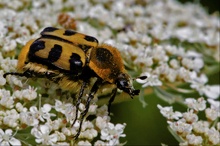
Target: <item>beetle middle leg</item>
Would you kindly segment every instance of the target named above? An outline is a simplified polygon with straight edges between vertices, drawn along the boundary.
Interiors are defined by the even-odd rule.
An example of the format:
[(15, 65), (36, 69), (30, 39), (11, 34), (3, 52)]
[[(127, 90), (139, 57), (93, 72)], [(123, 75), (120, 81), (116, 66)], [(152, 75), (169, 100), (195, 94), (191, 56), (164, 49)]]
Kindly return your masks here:
[(76, 121), (78, 116), (79, 106), (81, 102), (81, 99), (83, 95), (83, 93), (87, 83), (84, 81), (82, 84), (79, 94), (77, 100), (76, 107), (76, 111), (75, 118), (73, 122), (72, 127), (74, 125)]
[(98, 79), (94, 84), (91, 90), (87, 99), (85, 109), (81, 114), (80, 125), (77, 133), (74, 137), (76, 140), (80, 134), (82, 126), (83, 121), (85, 117), (88, 112), (91, 100), (95, 97), (94, 96), (98, 89), (99, 88), (100, 80)]

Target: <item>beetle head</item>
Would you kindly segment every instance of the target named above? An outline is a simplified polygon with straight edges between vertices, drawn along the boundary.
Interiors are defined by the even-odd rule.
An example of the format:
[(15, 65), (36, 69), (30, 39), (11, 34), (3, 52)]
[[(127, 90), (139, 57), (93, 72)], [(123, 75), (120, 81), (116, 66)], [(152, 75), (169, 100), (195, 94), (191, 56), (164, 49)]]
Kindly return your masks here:
[(117, 80), (116, 81), (117, 88), (118, 88), (123, 91), (127, 93), (131, 96), (132, 99), (134, 97), (132, 96), (138, 95), (140, 91), (141, 90), (135, 90), (132, 85), (132, 83), (128, 74), (124, 73), (120, 73), (118, 76)]

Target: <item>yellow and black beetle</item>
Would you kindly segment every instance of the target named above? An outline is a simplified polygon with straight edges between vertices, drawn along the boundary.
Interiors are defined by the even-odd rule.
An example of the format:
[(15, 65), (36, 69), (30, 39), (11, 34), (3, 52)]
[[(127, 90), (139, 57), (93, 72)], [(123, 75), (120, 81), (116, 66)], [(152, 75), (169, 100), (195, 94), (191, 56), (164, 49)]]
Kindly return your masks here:
[(30, 40), (22, 49), (18, 57), (17, 72), (13, 72), (5, 73), (4, 76), (5, 78), (8, 74), (29, 77), (40, 77), (47, 78), (52, 81), (58, 84), (62, 89), (77, 92), (78, 96), (76, 107), (76, 117), (73, 123), (75, 123), (77, 117), (79, 105), (85, 88), (89, 85), (90, 79), (94, 77), (98, 79), (96, 81), (93, 85), (87, 99), (85, 111), (81, 113), (80, 126), (78, 132), (75, 137), (76, 139), (79, 135), (81, 130), (81, 126), (84, 118), (88, 111), (89, 106), (91, 101), (94, 97), (94, 95), (102, 85), (109, 84), (114, 85), (109, 102), (109, 113), (111, 104), (114, 100), (117, 90), (117, 88), (127, 93), (132, 97), (139, 94), (139, 90), (135, 90), (132, 85), (131, 80), (124, 67), (122, 59), (119, 51), (115, 48), (106, 44), (102, 44), (98, 45), (98, 40), (91, 36), (86, 35), (70, 30), (60, 29), (52, 27), (46, 27), (41, 33), (41, 37), (34, 40)]

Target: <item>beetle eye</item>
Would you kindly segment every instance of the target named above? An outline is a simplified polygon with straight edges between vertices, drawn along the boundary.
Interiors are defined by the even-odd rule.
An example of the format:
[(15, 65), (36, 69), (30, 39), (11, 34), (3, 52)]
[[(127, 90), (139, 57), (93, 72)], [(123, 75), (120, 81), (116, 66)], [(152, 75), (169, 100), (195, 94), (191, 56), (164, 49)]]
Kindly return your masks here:
[(122, 88), (128, 87), (128, 82), (125, 80), (119, 80), (118, 87), (119, 88), (121, 89)]

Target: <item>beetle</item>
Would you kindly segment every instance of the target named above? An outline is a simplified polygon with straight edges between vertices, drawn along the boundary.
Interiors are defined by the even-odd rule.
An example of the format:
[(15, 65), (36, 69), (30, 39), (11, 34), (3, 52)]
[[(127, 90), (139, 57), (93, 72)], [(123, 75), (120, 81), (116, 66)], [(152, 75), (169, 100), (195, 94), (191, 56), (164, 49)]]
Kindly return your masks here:
[(47, 27), (41, 32), (41, 36), (34, 40), (30, 40), (22, 49), (18, 57), (17, 72), (9, 72), (4, 74), (4, 77), (11, 75), (24, 76), (28, 78), (35, 77), (46, 78), (58, 84), (62, 89), (77, 93), (76, 114), (73, 123), (75, 123), (78, 116), (79, 105), (85, 89), (90, 83), (90, 78), (96, 78), (95, 82), (92, 86), (87, 98), (85, 109), (81, 114), (80, 126), (75, 137), (77, 139), (80, 133), (83, 120), (88, 111), (91, 101), (94, 97), (100, 87), (107, 84), (112, 85), (113, 87), (108, 106), (108, 111), (110, 114), (110, 107), (116, 95), (117, 89), (119, 89), (129, 94), (132, 99), (134, 96), (139, 94), (140, 90), (134, 89), (130, 77), (126, 72), (120, 52), (115, 47), (105, 44), (99, 44), (97, 39), (91, 36), (76, 32), (72, 30), (56, 28), (54, 27)]

